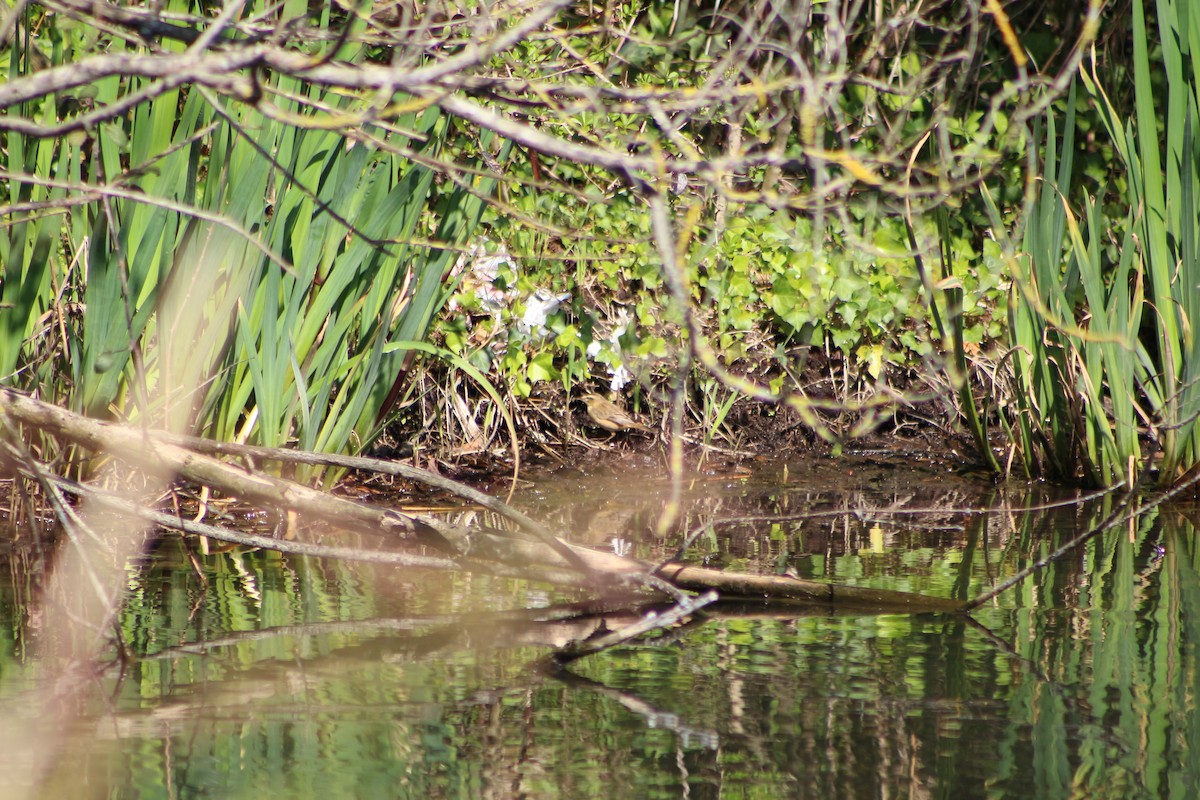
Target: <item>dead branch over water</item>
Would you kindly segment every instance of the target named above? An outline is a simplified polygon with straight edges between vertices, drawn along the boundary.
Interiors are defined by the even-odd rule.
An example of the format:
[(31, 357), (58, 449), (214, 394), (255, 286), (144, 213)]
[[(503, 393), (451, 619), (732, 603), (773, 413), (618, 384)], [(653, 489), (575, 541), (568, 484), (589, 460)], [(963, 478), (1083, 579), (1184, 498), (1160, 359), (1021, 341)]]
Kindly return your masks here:
[[(382, 534), (397, 546), (383, 551), (291, 541), (236, 531), (143, 507), (93, 486), (53, 477), (57, 489), (110, 509), (194, 536), (301, 555), (392, 563), (400, 567), (479, 571), (588, 589), (606, 594), (623, 587), (643, 602), (647, 596), (665, 596), (683, 602), (685, 592), (717, 591), (722, 598), (755, 599), (772, 602), (844, 605), (909, 612), (962, 610), (963, 603), (911, 594), (826, 584), (781, 576), (741, 575), (671, 563), (662, 566), (570, 544), (558, 533), (490, 496), (437, 475), (405, 465), (373, 459), (305, 454), (220, 444), (86, 418), (13, 391), (0, 388), (0, 411), (10, 427), (32, 428), (112, 458), (136, 470), (163, 472), (253, 504), (295, 512), (305, 520), (326, 522), (338, 529)], [(216, 457), (219, 452), (249, 459), (304, 460), (398, 475), (450, 493), (499, 513), (515, 524), (516, 530), (454, 525), (428, 515), (412, 514), (343, 498)], [(45, 470), (23, 462), (10, 444), (8, 456), (26, 475), (45, 476)]]

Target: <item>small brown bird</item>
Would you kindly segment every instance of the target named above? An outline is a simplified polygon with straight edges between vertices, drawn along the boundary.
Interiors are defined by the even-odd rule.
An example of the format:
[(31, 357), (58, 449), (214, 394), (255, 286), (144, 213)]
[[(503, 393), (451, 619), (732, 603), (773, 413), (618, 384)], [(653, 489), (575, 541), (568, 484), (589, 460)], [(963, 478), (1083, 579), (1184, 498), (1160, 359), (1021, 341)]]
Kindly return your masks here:
[(632, 415), (598, 394), (591, 393), (580, 397), (587, 405), (588, 416), (598, 426), (610, 432), (619, 432), (625, 430), (635, 430), (653, 434), (653, 430), (633, 419)]

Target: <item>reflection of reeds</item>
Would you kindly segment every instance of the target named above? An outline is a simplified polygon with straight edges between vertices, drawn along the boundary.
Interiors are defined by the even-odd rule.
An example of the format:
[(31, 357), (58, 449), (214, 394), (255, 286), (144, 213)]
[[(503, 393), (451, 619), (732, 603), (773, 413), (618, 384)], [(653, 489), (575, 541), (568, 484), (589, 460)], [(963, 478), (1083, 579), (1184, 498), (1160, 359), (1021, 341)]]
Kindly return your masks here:
[[(873, 780), (894, 787), (899, 771), (967, 794), (983, 782), (1025, 797), (1034, 773), (1091, 796), (1159, 796), (1151, 781), (1193, 780), (1196, 766), (1177, 760), (1180, 748), (1195, 749), (1195, 648), (1200, 568), (1193, 527), (1169, 511), (1154, 511), (1128, 527), (1111, 528), (976, 613), (986, 630), (959, 616), (835, 615), (826, 608), (717, 607), (701, 622), (588, 662), (585, 683), (558, 672), (561, 682), (530, 671), (528, 663), (549, 648), (586, 635), (598, 625), (597, 608), (566, 604), (491, 613), (547, 595), (526, 583), (476, 579), (458, 581), (361, 565), (243, 553), (202, 559), (195, 574), (181, 547), (166, 546), (127, 579), (131, 602), (120, 618), (133, 666), (110, 665), (100, 676), (72, 677), (85, 690), (117, 688), (111, 705), (97, 704), (68, 727), (77, 733), (57, 742), (58, 782), (77, 776), (76, 758), (96, 769), (96, 752), (165, 781), (171, 769), (194, 775), (206, 759), (240, 758), (229, 794), (295, 773), (297, 761), (271, 746), (286, 737), (332, 775), (353, 774), (352, 744), (372, 743), (372, 760), (400, 770), (447, 749), (510, 764), (534, 748), (544, 763), (558, 763), (570, 753), (618, 753), (622, 770), (661, 770), (661, 742), (644, 762), (629, 758), (626, 739), (670, 735), (693, 751), (719, 742), (722, 754), (759, 773), (799, 771), (797, 752), (818, 765), (821, 792), (837, 794), (834, 784), (862, 774), (863, 758), (888, 755), (905, 769), (881, 768)], [(1008, 494), (1007, 504), (900, 506), (839, 512), (856, 524), (893, 518), (893, 529), (941, 528), (953, 517), (1010, 521), (968, 532), (926, 560), (928, 544), (897, 536), (888, 543), (902, 553), (888, 579), (899, 582), (928, 563), (1005, 575), (1101, 521), (1116, 507), (1110, 499), (1075, 508), (1035, 504), (1027, 496)], [(3, 706), (24, 730), (41, 697)], [(983, 747), (988, 759), (932, 758), (939, 748)], [(866, 576), (878, 554), (850, 552), (844, 569)], [(628, 613), (607, 617), (609, 629), (640, 616)], [(139, 762), (145, 752), (172, 752), (172, 758)], [(406, 748), (387, 748), (388, 736), (402, 736)]]

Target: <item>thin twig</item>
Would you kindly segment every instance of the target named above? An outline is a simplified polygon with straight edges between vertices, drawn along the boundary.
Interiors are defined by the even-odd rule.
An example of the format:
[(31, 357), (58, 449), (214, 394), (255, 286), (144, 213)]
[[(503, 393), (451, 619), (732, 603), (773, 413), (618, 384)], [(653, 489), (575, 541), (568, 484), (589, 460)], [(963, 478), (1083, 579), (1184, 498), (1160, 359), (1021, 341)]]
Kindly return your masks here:
[(1099, 523), (1074, 537), (1042, 558), (966, 604), (966, 611), (972, 611), (1065, 555), (1090, 539), (1101, 533), (1140, 517), (1148, 511), (1158, 507), (1200, 483), (1200, 472), (1198, 474), (1143, 503), (1135, 503), (1139, 496), (1132, 489), (1124, 495), (1112, 511)]
[(163, 441), (210, 455), (231, 455), (246, 458), (362, 470), (405, 478), (454, 494), (510, 520), (551, 548), (569, 563), (576, 565), (584, 572), (591, 571), (561, 539), (562, 535), (497, 498), (448, 478), (416, 467), (370, 457), (335, 455), (230, 443), (163, 432), (154, 434)]
[(609, 633), (570, 643), (556, 651), (551, 658), (561, 664), (616, 646), (655, 630), (659, 630), (675, 624), (718, 599), (718, 594), (714, 591), (709, 591), (698, 596), (680, 601), (665, 611), (648, 613), (638, 621)]

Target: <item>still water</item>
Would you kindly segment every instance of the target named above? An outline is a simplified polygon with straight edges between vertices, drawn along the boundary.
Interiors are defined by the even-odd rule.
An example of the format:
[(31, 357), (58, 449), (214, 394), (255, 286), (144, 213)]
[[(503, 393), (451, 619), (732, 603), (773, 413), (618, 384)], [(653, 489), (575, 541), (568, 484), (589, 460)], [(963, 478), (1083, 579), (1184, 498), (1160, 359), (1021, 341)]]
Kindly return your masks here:
[[(176, 538), (163, 541), (128, 574), (128, 601), (118, 621), (128, 656), (85, 676), (50, 668), (27, 655), (37, 627), (27, 553), (10, 553), (0, 598), (0, 734), (19, 745), (0, 753), (0, 798), (428, 798), (940, 798), (1195, 797), (1200, 789), (1200, 664), (1200, 555), (1191, 507), (1172, 507), (1100, 536), (972, 615), (876, 615), (817, 608), (725, 607), (655, 640), (606, 651), (556, 671), (543, 666), (551, 647), (587, 633), (596, 620), (567, 620), (557, 610), (580, 597), (539, 585), (479, 576), (409, 573), (375, 565), (325, 562), (253, 551), (191, 558)], [(631, 548), (635, 556), (666, 556), (686, 532), (698, 533), (690, 558), (711, 565), (954, 597), (973, 597), (1103, 517), (1112, 500), (1082, 502), (1024, 484), (998, 487), (935, 464), (842, 460), (695, 473), (685, 487), (682, 519), (664, 534), (652, 532), (670, 488), (657, 465), (633, 463), (549, 472), (518, 492), (513, 502), (596, 546)], [(36, 746), (49, 766), (28, 770)]]

